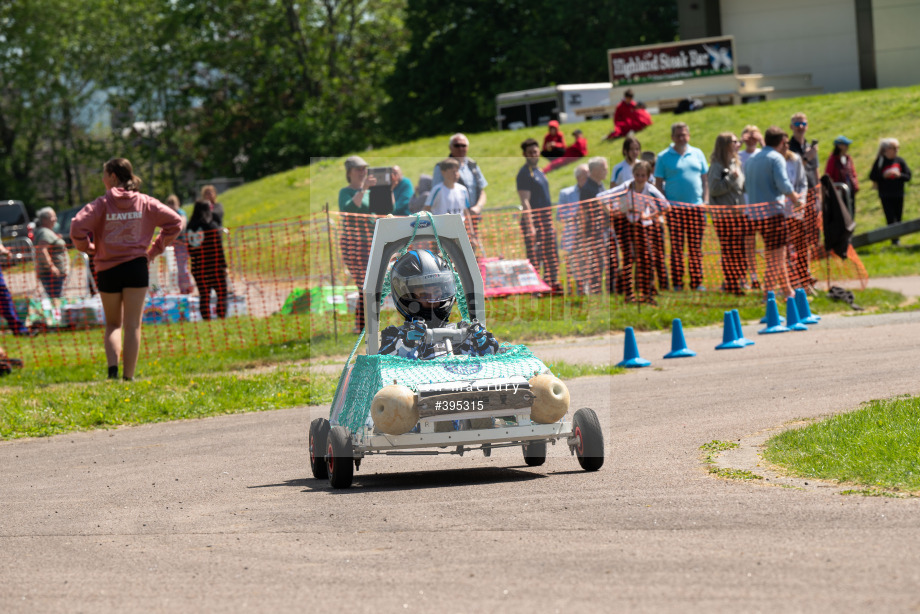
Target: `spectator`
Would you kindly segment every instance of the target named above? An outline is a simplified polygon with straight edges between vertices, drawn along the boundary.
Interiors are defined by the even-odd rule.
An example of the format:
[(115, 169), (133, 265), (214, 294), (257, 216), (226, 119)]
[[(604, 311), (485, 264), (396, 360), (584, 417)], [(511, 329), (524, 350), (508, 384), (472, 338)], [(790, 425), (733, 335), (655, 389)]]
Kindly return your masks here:
[(801, 157), (791, 151), (787, 142), (776, 150), (785, 158), (787, 176), (795, 192), (803, 206), (793, 211), (788, 211), (787, 226), (788, 250), (787, 259), (789, 271), (790, 283), (793, 288), (802, 288), (811, 293), (815, 294), (808, 270), (808, 238), (805, 225), (805, 214), (807, 207), (808, 182), (807, 174)]
[(792, 133), (788, 146), (790, 151), (800, 156), (805, 170), (810, 201), (813, 192), (817, 190), (818, 184), (818, 155), (817, 140), (809, 144), (805, 136), (808, 128), (808, 121), (805, 113), (797, 112), (791, 117), (790, 126)]
[(342, 214), (342, 230), (340, 247), (344, 263), (359, 290), (356, 308), (356, 322), (352, 334), (360, 334), (364, 329), (364, 303), (362, 290), (374, 228), (375, 220), (370, 214), (369, 188), (376, 185), (376, 178), (368, 173), (368, 165), (360, 156), (351, 156), (345, 159), (346, 180), (349, 184), (339, 191), (339, 210)]
[[(668, 275), (664, 247), (664, 233), (665, 219), (664, 206), (661, 206), (659, 214), (653, 217), (652, 225), (646, 228), (649, 241), (652, 269), (657, 280), (659, 290), (663, 291), (669, 289)], [(643, 151), (640, 158), (649, 163), (650, 173), (653, 178), (657, 160), (657, 155), (652, 151)]]
[(758, 209), (755, 215), (755, 223), (763, 238), (766, 250), (767, 268), (763, 290), (769, 291), (778, 286), (785, 297), (794, 296), (786, 268), (786, 226), (785, 219), (791, 206), (793, 210), (801, 206), (801, 202), (787, 176), (785, 160), (780, 151), (788, 140), (787, 136), (779, 127), (772, 126), (766, 131), (764, 150), (749, 158), (745, 175), (747, 190), (750, 199)]
[[(588, 163), (588, 178), (579, 191), (580, 206), (578, 212), (578, 223), (579, 231), (577, 251), (579, 261), (585, 274), (583, 294), (599, 293), (601, 289), (601, 280), (608, 265), (609, 257), (605, 257), (605, 253), (615, 256), (616, 250), (608, 250), (606, 238), (608, 224), (606, 212), (595, 197), (604, 190), (603, 184), (607, 179), (609, 168), (606, 158), (593, 156)], [(617, 267), (611, 269), (610, 276), (615, 275)]]
[[(807, 116), (801, 112), (797, 112), (791, 117), (790, 124), (792, 135), (789, 141), (789, 150), (799, 156), (803, 164), (807, 183), (806, 206), (801, 216), (802, 235), (798, 240), (798, 249), (803, 253), (796, 261), (800, 270), (796, 277), (801, 279), (803, 287), (812, 288), (817, 281), (811, 274), (809, 266), (810, 262), (810, 250), (818, 245), (819, 237), (818, 222), (821, 208), (818, 170), (819, 166), (817, 141), (813, 140), (809, 144), (805, 137), (808, 127)], [(793, 279), (794, 285), (797, 280)]]
[(173, 194), (167, 198), (166, 205), (178, 213), (182, 219), (182, 230), (173, 243), (173, 248), (176, 261), (177, 273), (177, 281), (180, 294), (190, 294), (194, 288), (190, 278), (188, 265), (189, 257), (188, 245), (186, 233), (186, 228), (188, 224), (187, 216), (185, 212), (181, 207), (181, 201), (177, 195)]
[(835, 183), (841, 183), (847, 185), (850, 195), (853, 216), (855, 217), (855, 200), (856, 194), (859, 190), (858, 181), (852, 157), (848, 155), (848, 150), (852, 140), (840, 134), (834, 141), (834, 149), (826, 164), (825, 172), (831, 179)]
[(723, 291), (740, 296), (744, 294), (741, 284), (744, 278), (745, 260), (745, 245), (744, 230), (747, 224), (747, 220), (744, 215), (744, 175), (742, 171), (742, 164), (738, 154), (742, 142), (731, 132), (724, 132), (717, 137), (710, 160), (711, 164), (708, 173), (708, 182), (710, 194), (710, 211), (721, 248), (721, 263), (724, 282)]
[[(128, 381), (133, 380), (140, 348), (142, 315), (149, 281), (148, 264), (172, 243), (181, 230), (182, 220), (177, 213), (159, 201), (138, 191), (141, 181), (133, 172), (132, 164), (125, 158), (113, 158), (104, 164), (103, 177), (106, 193), (81, 209), (73, 219), (70, 233), (74, 246), (80, 251), (93, 255), (97, 273), (97, 283), (102, 302), (105, 319), (104, 343), (110, 379), (118, 379), (118, 363), (122, 348), (122, 328), (124, 335), (123, 378)], [(155, 242), (150, 245), (156, 227), (161, 229)], [(88, 239), (90, 232), (95, 241)]]
[(37, 225), (33, 240), (36, 251), (36, 273), (49, 298), (58, 298), (62, 296), (64, 286), (69, 270), (69, 262), (66, 244), (61, 236), (52, 230), (58, 219), (55, 212), (51, 207), (46, 207), (39, 210), (36, 215)]
[(624, 140), (622, 150), (624, 160), (613, 167), (611, 175), (610, 184), (611, 188), (615, 187), (624, 183), (632, 178), (632, 168), (638, 159), (641, 153), (641, 144), (639, 140), (631, 136), (627, 136)]
[(564, 188), (559, 193), (557, 218), (563, 222), (562, 249), (568, 253), (567, 268), (569, 278), (575, 282), (576, 293), (581, 292), (584, 275), (578, 258), (574, 257), (578, 232), (577, 217), (580, 205), (579, 198), (580, 189), (588, 179), (588, 164), (580, 164), (575, 169), (574, 173), (576, 181), (576, 185)]
[(575, 139), (574, 144), (567, 146), (563, 157), (555, 159), (542, 169), (543, 173), (546, 174), (557, 168), (586, 156), (588, 151), (587, 142), (580, 129), (576, 129), (572, 134)]
[(200, 200), (195, 203), (187, 231), (189, 252), (192, 263), (192, 271), (199, 293), (199, 306), (202, 320), (211, 320), (210, 298), (212, 289), (216, 295), (216, 316), (221, 319), (227, 318), (227, 295), (228, 291), (227, 280), (228, 269), (222, 242), (222, 229), (213, 218), (213, 212), (208, 201)]
[[(615, 165), (611, 173), (610, 187), (612, 188), (625, 183), (632, 179), (632, 168), (641, 154), (641, 143), (632, 136), (627, 136), (624, 140), (622, 149), (624, 160)], [(626, 245), (621, 239), (629, 230), (628, 223), (626, 217), (618, 215), (611, 217), (612, 238), (610, 244), (610, 250), (615, 251), (618, 247), (622, 250), (628, 249)], [(609, 282), (609, 292), (626, 293), (630, 283), (624, 275), (628, 272), (625, 268), (618, 270), (613, 267), (610, 271), (617, 270), (616, 286)], [(625, 251), (619, 260), (625, 264), (628, 260)], [(616, 253), (610, 257), (610, 263), (616, 263), (618, 259)], [(614, 281), (612, 271), (608, 282)]]
[[(900, 147), (898, 139), (893, 138), (883, 138), (880, 142), (878, 154), (869, 177), (879, 195), (888, 225), (900, 223), (902, 218), (905, 187), (905, 183), (911, 180), (911, 172), (905, 160), (897, 155)], [(899, 245), (899, 238), (893, 238), (892, 245)]]
[(667, 202), (663, 194), (649, 182), (652, 174), (652, 167), (648, 162), (640, 160), (632, 168), (634, 178), (614, 190), (618, 193), (612, 208), (613, 216), (624, 221), (617, 226), (617, 238), (623, 253), (623, 276), (627, 302), (631, 303), (640, 302), (656, 304), (651, 291), (652, 264), (647, 231), (653, 224), (656, 217), (667, 209)]
[(470, 196), (466, 188), (459, 182), (460, 164), (455, 158), (446, 158), (439, 163), (438, 169), (441, 173), (442, 182), (433, 188), (423, 209), (436, 215), (455, 214), (466, 220), (466, 212), (469, 208)]
[(624, 93), (624, 99), (618, 104), (614, 114), (614, 130), (605, 137), (605, 140), (612, 140), (639, 131), (652, 124), (651, 116), (641, 103), (637, 104), (634, 100), (634, 94), (631, 89), (627, 89)]
[(542, 150), (539, 154), (551, 161), (563, 156), (566, 148), (564, 134), (559, 131), (559, 122), (555, 120), (551, 120), (548, 124), (548, 132), (544, 137)]
[(404, 176), (399, 166), (394, 165), (391, 170), (391, 187), (393, 191), (394, 205), (393, 214), (399, 216), (406, 216), (410, 214), (409, 205), (415, 192), (411, 180)]
[[(476, 161), (468, 157), (469, 141), (465, 135), (458, 133), (450, 137), (449, 143), (450, 151), (449, 157), (457, 160), (459, 164), (459, 170), (458, 183), (468, 190), (470, 202), (469, 208), (474, 217), (481, 215), (487, 199), (485, 189), (489, 185)], [(432, 190), (443, 181), (440, 163), (434, 167), (432, 178)]]
[(746, 125), (741, 134), (741, 140), (743, 141), (744, 149), (739, 151), (738, 156), (742, 166), (742, 175), (744, 171), (744, 166), (749, 158), (760, 151), (763, 145), (763, 137), (759, 129), (756, 125)]
[(672, 146), (659, 153), (655, 171), (656, 187), (664, 192), (672, 207), (668, 215), (671, 244), (671, 279), (675, 291), (682, 291), (684, 270), (683, 259), (684, 240), (687, 242), (688, 264), (691, 288), (703, 292), (702, 241), (706, 218), (704, 205), (709, 199), (707, 175), (708, 169), (706, 158), (701, 150), (690, 145), (690, 130), (686, 123), (678, 122), (671, 126)]
[(517, 174), (516, 185), (522, 208), (520, 223), (528, 259), (539, 275), (542, 266), (544, 279), (550, 286), (554, 295), (562, 292), (558, 279), (558, 253), (552, 220), (551, 201), (548, 180), (538, 166), (540, 159), (540, 147), (535, 139), (527, 139), (520, 144), (526, 162)]
[[(750, 282), (749, 288), (760, 289), (760, 283), (758, 277), (756, 263), (756, 239), (753, 220), (746, 216), (743, 229), (745, 260), (745, 273), (749, 276)], [(745, 148), (738, 153), (742, 166), (742, 174), (746, 172), (746, 163), (751, 156), (761, 151), (763, 144), (763, 137), (757, 125), (747, 125), (743, 130), (741, 136)], [(746, 192), (744, 198), (745, 205), (751, 203)], [(742, 288), (747, 284), (743, 281)]]
[(21, 336), (29, 336), (35, 334), (34, 329), (30, 330), (19, 318), (15, 308), (12, 296), (6, 284), (2, 271), (2, 265), (6, 265), (10, 261), (12, 257), (10, 250), (0, 243), (0, 273), (0, 314), (6, 321), (8, 326), (12, 331), (14, 335)]
[(217, 202), (217, 188), (213, 185), (206, 185), (202, 187), (200, 194), (200, 200), (204, 200), (209, 202), (211, 206), (214, 220), (219, 226), (223, 227), (224, 215), (224, 209), (221, 203)]

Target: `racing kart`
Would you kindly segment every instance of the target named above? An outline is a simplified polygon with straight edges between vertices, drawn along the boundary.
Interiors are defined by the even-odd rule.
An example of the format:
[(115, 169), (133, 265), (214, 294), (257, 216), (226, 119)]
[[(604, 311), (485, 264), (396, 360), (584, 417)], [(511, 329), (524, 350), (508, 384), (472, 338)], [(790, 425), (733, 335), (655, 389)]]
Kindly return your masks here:
[[(377, 219), (363, 287), (366, 326), (343, 369), (328, 417), (312, 420), (309, 429), (309, 456), (313, 477), (328, 480), (333, 488), (349, 488), (364, 458), (374, 455), (413, 455), (462, 454), (478, 450), (488, 457), (498, 447), (521, 447), (526, 465), (539, 466), (546, 461), (547, 445), (562, 441), (586, 471), (600, 470), (604, 460), (603, 434), (595, 411), (586, 407), (569, 415), (569, 389), (524, 345), (503, 345), (497, 354), (481, 356), (452, 354), (449, 348), (463, 342), (466, 327), (426, 329), (425, 341), (444, 344), (448, 349), (446, 355), (422, 361), (380, 353), (380, 307), (390, 290), (389, 271), (391, 260), (417, 245), (431, 245), (452, 265), (457, 287), (457, 302), (463, 321), (485, 324), (483, 281), (464, 223), (459, 215), (419, 215), (407, 217), (392, 217)], [(367, 353), (357, 354), (363, 338)]]

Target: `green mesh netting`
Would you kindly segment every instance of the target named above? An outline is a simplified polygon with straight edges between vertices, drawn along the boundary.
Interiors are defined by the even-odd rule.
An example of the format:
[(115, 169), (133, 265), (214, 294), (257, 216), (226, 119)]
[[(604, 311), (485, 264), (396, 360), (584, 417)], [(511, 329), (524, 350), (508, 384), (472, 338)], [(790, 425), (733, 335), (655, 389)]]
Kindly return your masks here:
[(395, 381), (414, 390), (421, 384), (521, 376), (528, 380), (536, 373), (544, 372), (546, 367), (525, 345), (505, 346), (506, 351), (502, 354), (482, 356), (448, 356), (426, 360), (414, 360), (391, 355), (358, 356), (352, 371), (343, 407), (336, 422), (346, 427), (353, 433), (365, 425), (369, 416), (371, 403), (374, 396), (383, 386), (391, 384)]

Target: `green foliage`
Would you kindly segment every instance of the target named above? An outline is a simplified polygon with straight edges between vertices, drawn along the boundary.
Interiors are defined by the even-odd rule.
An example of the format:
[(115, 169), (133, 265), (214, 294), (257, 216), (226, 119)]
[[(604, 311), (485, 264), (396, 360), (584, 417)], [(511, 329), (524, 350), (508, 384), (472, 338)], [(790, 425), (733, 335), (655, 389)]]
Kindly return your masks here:
[(477, 0), (462, 3), (442, 2), (435, 0), (408, 0), (406, 24), (411, 36), (408, 48), (399, 56), (392, 76), (387, 80), (386, 89), (392, 100), (384, 109), (384, 117), (397, 137), (410, 138), (439, 134), (450, 129), (469, 132), (485, 130), (494, 125), (495, 97), (499, 93), (545, 86), (556, 83), (580, 83), (609, 81), (606, 59), (607, 49), (674, 40), (677, 33), (677, 5), (672, 0), (655, 0), (639, 3), (616, 0), (602, 0), (576, 10), (569, 4), (552, 0)]
[(913, 491), (920, 491), (920, 396), (872, 402), (855, 411), (837, 416), (803, 428), (787, 431), (774, 437), (767, 442), (764, 457), (771, 462), (784, 467), (795, 475), (861, 484), (873, 488)]

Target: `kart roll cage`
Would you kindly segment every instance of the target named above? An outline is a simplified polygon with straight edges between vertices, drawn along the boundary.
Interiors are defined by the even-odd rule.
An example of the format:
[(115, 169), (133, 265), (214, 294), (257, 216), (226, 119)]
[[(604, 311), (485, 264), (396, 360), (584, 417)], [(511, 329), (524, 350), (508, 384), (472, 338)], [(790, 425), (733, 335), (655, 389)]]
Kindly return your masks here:
[(436, 250), (439, 243), (460, 281), (459, 291), (465, 297), (471, 322), (476, 320), (485, 327), (484, 282), (463, 220), (460, 215), (432, 215), (428, 213), (421, 213), (407, 217), (386, 217), (377, 219), (362, 291), (364, 299), (366, 344), (366, 353), (370, 355), (379, 353), (379, 316), (383, 297), (382, 291), (392, 256), (412, 243), (423, 241), (434, 241)]

